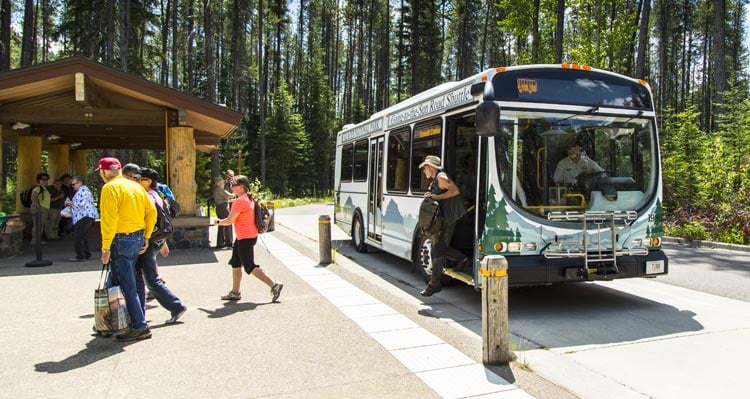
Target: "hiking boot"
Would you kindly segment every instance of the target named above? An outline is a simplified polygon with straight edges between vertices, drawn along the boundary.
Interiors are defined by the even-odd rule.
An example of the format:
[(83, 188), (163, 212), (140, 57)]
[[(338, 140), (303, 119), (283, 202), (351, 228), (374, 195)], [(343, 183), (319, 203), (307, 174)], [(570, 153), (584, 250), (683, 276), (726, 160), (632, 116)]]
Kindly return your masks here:
[(469, 258), (467, 257), (465, 258), (464, 258), (460, 261), (456, 263), (452, 270), (456, 272), (459, 272), (463, 270), (467, 265), (469, 261)]
[(283, 288), (283, 284), (281, 283), (274, 283), (271, 289), (272, 297), (272, 302), (276, 302), (278, 299)]
[(151, 330), (147, 327), (142, 330), (132, 330), (126, 333), (122, 334), (118, 334), (116, 337), (117, 341), (124, 342), (138, 340), (142, 340), (151, 338)]
[(241, 298), (241, 294), (233, 291), (230, 291), (229, 293), (221, 297), (222, 300), (240, 300)]
[(177, 323), (178, 319), (186, 312), (188, 308), (186, 307), (184, 307), (184, 308), (175, 315), (174, 315), (169, 319), (165, 321), (165, 324), (173, 324)]
[(427, 288), (420, 292), (420, 295), (425, 297), (429, 297), (436, 293), (440, 292), (442, 288), (440, 287), (433, 287), (432, 285), (428, 285)]

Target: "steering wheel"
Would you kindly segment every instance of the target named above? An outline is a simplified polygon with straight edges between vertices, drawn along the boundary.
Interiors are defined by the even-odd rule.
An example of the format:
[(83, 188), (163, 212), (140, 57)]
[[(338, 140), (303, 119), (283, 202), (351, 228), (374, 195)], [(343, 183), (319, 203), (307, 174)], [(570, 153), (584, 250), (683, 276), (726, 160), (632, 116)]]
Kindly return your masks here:
[(603, 171), (585, 171), (581, 173), (576, 177), (577, 185), (579, 190), (584, 196), (588, 198), (593, 190), (599, 188), (599, 178), (607, 175), (607, 171), (601, 170)]

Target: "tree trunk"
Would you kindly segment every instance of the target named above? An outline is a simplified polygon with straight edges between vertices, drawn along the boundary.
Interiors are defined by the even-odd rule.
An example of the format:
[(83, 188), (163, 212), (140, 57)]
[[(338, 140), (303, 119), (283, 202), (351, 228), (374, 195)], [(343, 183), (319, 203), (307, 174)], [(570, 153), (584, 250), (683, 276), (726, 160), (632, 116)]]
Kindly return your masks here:
[(0, 7), (0, 71), (6, 71), (10, 69), (10, 55), (11, 51), (10, 47), (11, 31), (11, 0), (2, 0)]
[(264, 36), (263, 15), (265, 11), (263, 5), (263, 0), (259, 0), (258, 7), (258, 58), (259, 88), (258, 93), (259, 115), (260, 149), (260, 179), (262, 184), (266, 186), (266, 179), (265, 128), (265, 89), (266, 78), (264, 75), (265, 56), (264, 51)]
[(34, 0), (25, 0), (25, 1), (23, 32), (21, 58), (21, 66), (28, 66), (33, 64), (35, 50), (34, 46), (36, 33), (34, 28), (35, 24)]
[[(712, 55), (714, 92), (713, 93), (713, 103), (715, 106), (714, 114), (720, 114), (724, 108), (723, 104), (724, 100), (724, 93), (727, 89), (726, 57), (725, 46), (725, 34), (726, 36), (725, 23), (726, 14), (725, 7), (725, 0), (714, 0), (714, 25), (713, 48)], [(711, 126), (712, 130), (716, 129), (715, 119)]]
[(130, 23), (130, 0), (120, 0), (120, 69), (126, 73), (128, 69), (129, 41)]
[(636, 59), (636, 64), (635, 77), (644, 79), (647, 77), (646, 66), (646, 51), (649, 39), (648, 35), (650, 11), (650, 0), (644, 0), (643, 3), (641, 15), (641, 20), (639, 26), (638, 43)]
[(562, 63), (563, 57), (563, 41), (564, 29), (565, 7), (565, 0), (557, 0), (556, 19), (555, 42), (555, 63), (559, 64)]

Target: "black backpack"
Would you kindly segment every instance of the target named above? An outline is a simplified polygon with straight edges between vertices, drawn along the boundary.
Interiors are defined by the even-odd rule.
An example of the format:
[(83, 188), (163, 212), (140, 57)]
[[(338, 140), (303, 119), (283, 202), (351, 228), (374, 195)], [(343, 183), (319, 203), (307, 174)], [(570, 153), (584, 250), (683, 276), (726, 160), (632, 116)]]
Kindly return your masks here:
[(20, 193), (20, 199), (22, 206), (26, 208), (30, 208), (32, 204), (32, 193), (35, 188), (39, 186), (37, 185), (36, 185), (32, 187), (24, 190)]
[(255, 210), (255, 220), (256, 224), (259, 234), (265, 233), (268, 229), (269, 224), (270, 220), (270, 214), (267, 207), (263, 205), (257, 200), (253, 198)]
[(420, 228), (422, 229), (425, 235), (433, 236), (439, 233), (441, 229), (443, 221), (439, 202), (429, 198), (425, 198), (420, 206), (418, 223)]
[(172, 237), (174, 233), (174, 228), (172, 223), (172, 219), (169, 202), (164, 201), (162, 207), (155, 205), (157, 213), (157, 220), (152, 234), (150, 240), (152, 242), (158, 242)]

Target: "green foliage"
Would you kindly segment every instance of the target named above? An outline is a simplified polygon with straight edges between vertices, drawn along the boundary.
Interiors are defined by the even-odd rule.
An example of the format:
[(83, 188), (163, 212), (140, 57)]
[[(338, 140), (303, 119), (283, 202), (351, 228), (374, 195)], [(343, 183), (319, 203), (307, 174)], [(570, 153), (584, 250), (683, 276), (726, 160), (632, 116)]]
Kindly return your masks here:
[(697, 239), (704, 239), (708, 236), (706, 231), (703, 225), (698, 222), (690, 222), (685, 224), (679, 225), (671, 225), (665, 226), (665, 234), (668, 236), (685, 238), (690, 240)]

